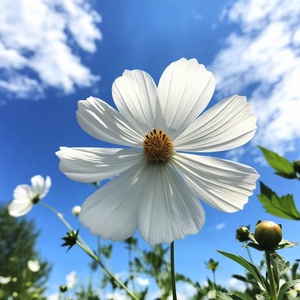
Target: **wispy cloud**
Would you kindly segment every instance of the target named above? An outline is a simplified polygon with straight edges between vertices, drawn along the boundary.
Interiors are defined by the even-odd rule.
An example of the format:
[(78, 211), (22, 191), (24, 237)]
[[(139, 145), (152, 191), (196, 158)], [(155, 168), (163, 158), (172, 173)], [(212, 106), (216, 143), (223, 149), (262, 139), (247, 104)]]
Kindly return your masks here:
[(89, 6), (88, 2), (81, 0), (52, 0), (37, 0), (31, 1), (14, 0), (10, 1), (0, 1), (1, 20), (0, 25), (0, 91), (8, 93), (11, 97), (26, 98), (40, 98), (48, 87), (55, 88), (65, 93), (72, 93), (76, 86), (87, 87), (100, 78), (92, 74), (89, 68), (83, 64), (78, 52), (83, 51), (93, 54), (96, 50), (96, 41), (102, 39), (101, 33), (97, 26), (101, 21), (101, 16)]
[(226, 227), (226, 225), (223, 221), (222, 223), (220, 223), (216, 225), (215, 224), (215, 228), (218, 230), (221, 230)]
[[(258, 117), (258, 131), (251, 145), (259, 144), (284, 154), (295, 149), (300, 137), (300, 124), (299, 120), (300, 102), (299, 84), (300, 72), (300, 30), (298, 25), (300, 17), (300, 8), (298, 0), (280, 0), (268, 1), (242, 0), (236, 2), (224, 12), (222, 18), (237, 25), (239, 30), (230, 34), (225, 41), (224, 46), (216, 56), (212, 64), (211, 68), (216, 76), (220, 96), (227, 96), (234, 93), (244, 94), (247, 90), (249, 100), (253, 103), (255, 112)], [(241, 157), (243, 150), (232, 153), (235, 158)]]

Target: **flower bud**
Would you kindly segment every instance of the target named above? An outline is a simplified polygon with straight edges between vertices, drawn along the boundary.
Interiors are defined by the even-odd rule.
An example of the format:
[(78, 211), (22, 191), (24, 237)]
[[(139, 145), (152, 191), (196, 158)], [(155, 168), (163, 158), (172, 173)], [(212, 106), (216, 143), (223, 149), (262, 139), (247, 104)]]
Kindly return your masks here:
[(255, 238), (258, 243), (263, 249), (267, 250), (271, 250), (275, 249), (282, 239), (282, 232), (281, 225), (279, 225), (271, 221), (264, 221), (262, 222), (261, 222), (256, 225), (255, 234)]
[(79, 215), (81, 211), (81, 206), (74, 206), (72, 209), (72, 214), (75, 216), (79, 216)]
[(61, 285), (60, 288), (60, 292), (63, 293), (67, 292), (68, 288), (66, 285)]
[(250, 240), (249, 237), (249, 226), (245, 227), (247, 226), (241, 226), (243, 227), (239, 227), (236, 231), (236, 239), (241, 242), (245, 242), (249, 240)]

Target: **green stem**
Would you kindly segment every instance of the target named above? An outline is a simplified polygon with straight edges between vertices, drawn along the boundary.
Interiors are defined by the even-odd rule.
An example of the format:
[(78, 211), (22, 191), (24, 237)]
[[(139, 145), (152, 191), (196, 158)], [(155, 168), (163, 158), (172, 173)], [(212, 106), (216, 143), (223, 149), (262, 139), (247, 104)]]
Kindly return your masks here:
[(174, 254), (174, 240), (171, 244), (170, 256), (171, 266), (171, 276), (172, 286), (172, 290), (173, 300), (177, 300), (176, 290), (176, 286), (175, 271)]
[(249, 249), (249, 247), (246, 247), (250, 261), (253, 265), (253, 261), (251, 253)]
[[(119, 285), (124, 289), (131, 298), (135, 300), (139, 300), (126, 286), (123, 282), (119, 280), (116, 276), (107, 269), (99, 258), (89, 247), (79, 235), (78, 234), (76, 244), (93, 259), (97, 262), (106, 273)], [(42, 202), (38, 203), (54, 212), (56, 215), (70, 231), (75, 231), (72, 227), (66, 220), (61, 213), (60, 213), (54, 208)]]
[(216, 277), (215, 270), (212, 270), (213, 276), (213, 280), (214, 290), (216, 290)]
[(271, 264), (271, 256), (270, 251), (265, 250), (267, 251), (265, 251), (267, 266), (268, 272), (271, 292), (271, 296), (270, 300), (277, 300), (277, 292), (276, 287), (274, 274), (272, 265)]

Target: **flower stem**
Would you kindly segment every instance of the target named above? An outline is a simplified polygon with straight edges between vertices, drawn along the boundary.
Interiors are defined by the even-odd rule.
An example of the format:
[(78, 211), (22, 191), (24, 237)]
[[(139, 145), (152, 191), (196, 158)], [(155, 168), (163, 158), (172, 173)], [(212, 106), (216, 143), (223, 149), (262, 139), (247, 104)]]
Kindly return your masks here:
[(265, 252), (267, 265), (268, 272), (271, 292), (271, 296), (270, 300), (277, 300), (277, 294), (275, 280), (273, 269), (273, 266), (271, 264), (271, 256), (270, 251), (266, 250)]
[[(79, 235), (78, 234), (76, 244), (87, 254), (98, 263), (105, 272), (119, 285), (124, 289), (131, 298), (135, 300), (139, 300), (139, 298), (132, 293), (126, 286), (123, 282), (119, 280), (116, 276), (107, 269), (99, 258), (89, 247)], [(41, 202), (38, 203), (47, 208), (53, 212), (71, 232), (75, 231), (72, 227), (66, 220), (61, 213), (60, 213), (54, 208), (53, 207)]]
[(171, 276), (172, 286), (172, 290), (173, 300), (177, 300), (176, 289), (176, 285), (175, 272), (174, 255), (174, 240), (171, 244), (170, 254), (171, 268)]

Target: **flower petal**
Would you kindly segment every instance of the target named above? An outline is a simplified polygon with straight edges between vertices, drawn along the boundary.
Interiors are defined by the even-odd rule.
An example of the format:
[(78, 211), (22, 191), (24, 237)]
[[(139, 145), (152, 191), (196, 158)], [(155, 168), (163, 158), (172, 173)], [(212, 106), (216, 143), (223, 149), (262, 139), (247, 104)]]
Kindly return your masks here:
[(180, 134), (174, 141), (174, 147), (180, 151), (188, 151), (207, 152), (228, 150), (242, 145), (251, 140), (255, 133), (256, 129), (256, 118), (252, 113), (252, 105), (246, 101), (246, 97), (235, 95), (217, 104), (208, 110), (197, 119)]
[(248, 202), (248, 197), (251, 196), (255, 187), (255, 183), (259, 176), (253, 168), (239, 163), (211, 157), (194, 155), (190, 154), (177, 153), (173, 158), (171, 163), (179, 174), (196, 193), (199, 198), (215, 208), (227, 212), (234, 212), (242, 209), (244, 205)]
[(51, 178), (48, 176), (47, 175), (46, 180), (41, 176), (39, 175), (37, 175), (31, 178), (32, 188), (32, 189), (36, 196), (38, 194), (40, 199), (44, 198), (47, 194), (51, 186)]
[(15, 189), (13, 193), (14, 200), (15, 199), (27, 199), (29, 201), (37, 195), (34, 192), (32, 187), (26, 184), (21, 184), (23, 185), (18, 185)]
[(171, 167), (166, 164), (162, 165), (153, 165), (149, 164), (145, 176), (146, 181), (140, 203), (138, 224), (141, 236), (151, 245), (159, 243), (170, 243), (175, 240), (184, 238), (185, 235), (198, 233), (205, 220), (205, 213), (196, 195), (186, 184)]
[[(158, 97), (161, 107), (162, 115), (165, 119), (168, 135), (173, 139), (179, 129), (183, 129), (198, 117), (199, 114), (205, 109), (211, 98), (214, 91), (215, 85), (213, 74), (206, 70), (204, 66), (198, 63), (196, 59), (187, 60), (185, 59), (181, 59), (170, 64), (163, 73), (160, 79), (158, 87)], [(159, 128), (165, 130), (165, 128)]]
[(141, 150), (132, 148), (123, 149), (121, 148), (74, 148), (60, 147), (60, 150), (56, 154), (60, 159), (59, 167), (61, 172), (71, 179), (76, 181), (88, 183), (97, 182), (119, 174), (123, 172), (139, 162), (143, 157)]
[(29, 198), (24, 198), (26, 199), (15, 199), (8, 204), (8, 211), (11, 216), (15, 217), (19, 217), (25, 215), (31, 210), (33, 205)]
[(110, 239), (114, 241), (119, 241), (124, 240), (132, 236), (136, 231), (138, 224), (138, 211), (139, 203), (143, 195), (144, 184), (141, 184), (141, 179), (145, 170), (145, 163), (141, 162), (141, 164), (136, 165), (121, 174), (109, 182), (89, 197), (83, 203), (79, 218), (83, 226), (88, 227), (92, 234), (100, 236), (105, 239)]
[(123, 75), (115, 80), (112, 87), (112, 93), (115, 104), (122, 115), (126, 118), (127, 122), (131, 124), (132, 128), (135, 128), (142, 136), (150, 131), (154, 126), (156, 108), (157, 90), (156, 86), (151, 76), (145, 72), (140, 70), (134, 70), (132, 71), (126, 70)]
[(79, 123), (83, 130), (84, 130), (89, 134), (97, 139), (105, 141), (111, 143), (115, 144), (119, 144), (129, 146), (141, 146), (143, 142), (144, 136), (138, 133), (131, 126), (121, 114), (121, 113), (113, 108), (109, 105), (103, 101), (96, 98), (90, 97), (85, 100), (80, 100), (78, 103), (78, 109), (76, 115)]

